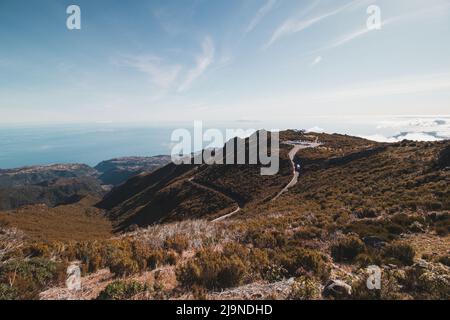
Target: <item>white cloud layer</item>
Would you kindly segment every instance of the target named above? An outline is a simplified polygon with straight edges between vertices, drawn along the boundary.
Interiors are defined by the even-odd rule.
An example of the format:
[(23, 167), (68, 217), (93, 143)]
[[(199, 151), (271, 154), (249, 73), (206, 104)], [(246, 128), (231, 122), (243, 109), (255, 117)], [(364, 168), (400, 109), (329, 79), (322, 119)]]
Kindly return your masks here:
[[(364, 138), (380, 142), (396, 142), (404, 140), (423, 141), (437, 141), (445, 139), (450, 139), (450, 116), (443, 116), (441, 117), (421, 117), (417, 118), (409, 117), (401, 118), (401, 117), (388, 120), (384, 120), (379, 123), (376, 128), (376, 131), (381, 132), (371, 135), (363, 135)], [(389, 129), (397, 131), (395, 134), (388, 135), (380, 133)]]

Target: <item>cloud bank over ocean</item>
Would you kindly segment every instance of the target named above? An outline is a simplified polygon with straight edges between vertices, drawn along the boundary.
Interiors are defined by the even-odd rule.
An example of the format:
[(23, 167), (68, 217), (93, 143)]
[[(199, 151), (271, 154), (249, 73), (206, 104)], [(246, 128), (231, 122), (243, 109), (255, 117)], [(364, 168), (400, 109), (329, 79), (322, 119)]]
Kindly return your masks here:
[[(398, 117), (388, 120), (383, 120), (378, 123), (376, 129), (377, 133), (369, 135), (359, 135), (362, 137), (372, 140), (382, 142), (396, 142), (404, 140), (425, 141), (436, 141), (450, 139), (450, 116), (443, 116), (439, 117)], [(393, 133), (383, 133), (385, 132), (395, 132)]]

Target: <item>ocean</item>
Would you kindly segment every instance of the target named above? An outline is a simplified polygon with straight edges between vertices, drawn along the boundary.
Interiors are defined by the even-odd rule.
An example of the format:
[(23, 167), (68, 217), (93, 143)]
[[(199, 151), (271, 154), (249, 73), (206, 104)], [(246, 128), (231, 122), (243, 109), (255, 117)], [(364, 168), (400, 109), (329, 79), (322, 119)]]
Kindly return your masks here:
[[(130, 124), (96, 123), (97, 124), (24, 125), (0, 124), (0, 168), (4, 169), (35, 165), (44, 165), (58, 163), (83, 163), (93, 166), (104, 160), (126, 156), (150, 156), (164, 154), (170, 154), (172, 146), (171, 137), (173, 130), (180, 128), (185, 128), (192, 132), (193, 123), (160, 125), (150, 124)], [(450, 116), (430, 117), (409, 117), (373, 117), (369, 118), (353, 117), (328, 118), (324, 117), (306, 118), (286, 122), (256, 121), (238, 121), (226, 123), (204, 123), (204, 129), (216, 128), (224, 132), (225, 128), (260, 129), (305, 129), (317, 132), (338, 133), (360, 136), (378, 141), (395, 142), (403, 139), (433, 141), (450, 138)]]

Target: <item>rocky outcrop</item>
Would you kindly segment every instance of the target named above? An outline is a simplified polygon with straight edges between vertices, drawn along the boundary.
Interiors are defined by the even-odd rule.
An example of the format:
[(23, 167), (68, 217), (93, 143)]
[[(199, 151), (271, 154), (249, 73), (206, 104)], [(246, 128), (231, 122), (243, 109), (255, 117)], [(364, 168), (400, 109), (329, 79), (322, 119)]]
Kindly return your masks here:
[(325, 286), (323, 292), (323, 296), (327, 298), (342, 299), (346, 299), (350, 297), (352, 293), (352, 287), (346, 283), (340, 280), (330, 280)]

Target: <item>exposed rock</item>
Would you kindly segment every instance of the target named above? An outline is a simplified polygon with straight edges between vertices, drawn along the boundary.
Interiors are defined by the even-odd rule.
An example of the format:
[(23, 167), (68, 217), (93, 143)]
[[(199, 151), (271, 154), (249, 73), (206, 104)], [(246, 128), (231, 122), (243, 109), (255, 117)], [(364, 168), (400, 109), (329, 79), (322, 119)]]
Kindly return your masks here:
[(380, 248), (384, 246), (385, 245), (385, 241), (384, 241), (378, 237), (374, 236), (367, 236), (362, 239), (365, 244), (365, 245), (376, 248)]
[(350, 297), (352, 293), (352, 287), (346, 283), (340, 280), (330, 280), (325, 286), (323, 292), (323, 296), (326, 297), (331, 297), (337, 299), (342, 299)]
[(409, 229), (413, 232), (417, 233), (421, 232), (425, 232), (425, 228), (420, 222), (416, 221), (414, 221), (409, 227)]

